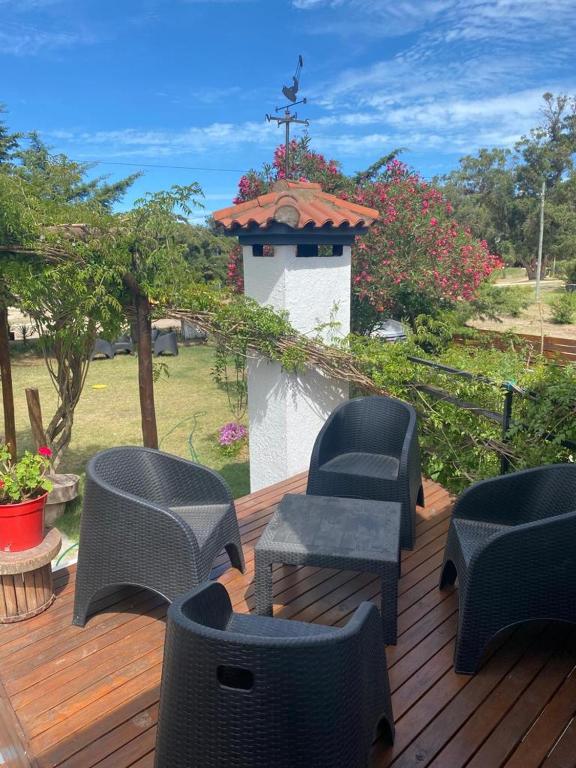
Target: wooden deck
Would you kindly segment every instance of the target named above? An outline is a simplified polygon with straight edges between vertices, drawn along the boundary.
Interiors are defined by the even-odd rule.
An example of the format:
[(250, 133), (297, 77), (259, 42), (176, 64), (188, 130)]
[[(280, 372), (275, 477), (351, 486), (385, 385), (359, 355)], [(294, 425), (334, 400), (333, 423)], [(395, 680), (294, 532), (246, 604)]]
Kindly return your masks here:
[[(416, 549), (404, 554), (399, 596), (399, 644), (386, 648), (398, 736), (393, 749), (379, 743), (374, 750), (373, 766), (453, 768), (574, 768), (576, 764), (576, 634), (573, 628), (550, 626), (528, 627), (496, 640), (481, 671), (474, 678), (453, 674), (452, 659), (457, 622), (457, 597), (455, 591), (439, 592), (437, 582), (449, 519), (450, 497), (439, 485), (426, 482), (426, 508), (419, 512)], [(0, 767), (5, 768), (152, 768), (166, 605), (151, 593), (123, 591), (100, 599), (101, 612), (92, 617), (84, 630), (71, 626), (75, 568), (57, 573), (58, 598), (48, 612), (21, 624), (0, 627)], [(378, 583), (370, 576), (310, 568), (277, 568), (275, 575), (276, 613), (287, 618), (342, 625), (361, 600), (378, 600)], [(228, 587), (237, 612), (252, 608), (253, 546), (283, 493), (304, 490), (304, 475), (239, 500), (237, 504), (249, 570), (245, 576), (221, 567), (220, 580)]]

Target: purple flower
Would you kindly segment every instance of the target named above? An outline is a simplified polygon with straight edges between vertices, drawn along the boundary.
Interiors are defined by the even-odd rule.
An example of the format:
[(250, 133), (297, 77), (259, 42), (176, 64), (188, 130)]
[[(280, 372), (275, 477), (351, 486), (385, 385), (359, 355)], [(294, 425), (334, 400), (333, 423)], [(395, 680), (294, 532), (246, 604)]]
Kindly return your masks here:
[(233, 421), (222, 426), (219, 430), (219, 434), (218, 441), (221, 446), (230, 446), (246, 438), (248, 433), (246, 428), (242, 425)]

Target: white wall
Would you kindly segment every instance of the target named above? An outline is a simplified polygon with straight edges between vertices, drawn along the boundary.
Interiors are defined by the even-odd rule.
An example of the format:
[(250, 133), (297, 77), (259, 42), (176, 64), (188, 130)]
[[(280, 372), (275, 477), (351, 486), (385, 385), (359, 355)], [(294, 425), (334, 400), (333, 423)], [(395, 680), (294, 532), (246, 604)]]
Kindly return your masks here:
[[(250, 426), (250, 462), (251, 490), (254, 491), (285, 479), (308, 468), (311, 451), (317, 434), (333, 408), (348, 397), (348, 383), (329, 379), (315, 370), (301, 375), (288, 374), (276, 363), (257, 357), (248, 363), (248, 406)], [(346, 245), (341, 257), (296, 257), (296, 246), (277, 246), (273, 257), (253, 257), (251, 247), (243, 248), (245, 292), (260, 303), (288, 311), (291, 324), (302, 333), (313, 335), (318, 325), (337, 320), (337, 329), (325, 329), (321, 334), (328, 343), (337, 335), (348, 335), (350, 327), (350, 275), (351, 249)]]

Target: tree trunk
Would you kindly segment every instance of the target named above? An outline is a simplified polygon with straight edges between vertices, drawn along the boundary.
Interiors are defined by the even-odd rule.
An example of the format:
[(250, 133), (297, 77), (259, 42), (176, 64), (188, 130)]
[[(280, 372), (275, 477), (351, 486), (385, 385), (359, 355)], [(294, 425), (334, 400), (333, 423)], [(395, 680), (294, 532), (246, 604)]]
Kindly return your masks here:
[(151, 309), (148, 297), (138, 292), (134, 295), (138, 344), (138, 360), (139, 390), (143, 443), (145, 447), (158, 449), (158, 439), (154, 398), (151, 327)]
[(14, 406), (9, 341), (8, 311), (7, 307), (4, 303), (0, 303), (0, 375), (2, 387), (2, 394), (3, 400), (5, 441), (13, 460), (16, 460), (17, 448)]
[(47, 441), (46, 433), (43, 426), (40, 398), (38, 389), (34, 388), (26, 388), (25, 390), (29, 416), (34, 444), (36, 451), (41, 447), (46, 445)]

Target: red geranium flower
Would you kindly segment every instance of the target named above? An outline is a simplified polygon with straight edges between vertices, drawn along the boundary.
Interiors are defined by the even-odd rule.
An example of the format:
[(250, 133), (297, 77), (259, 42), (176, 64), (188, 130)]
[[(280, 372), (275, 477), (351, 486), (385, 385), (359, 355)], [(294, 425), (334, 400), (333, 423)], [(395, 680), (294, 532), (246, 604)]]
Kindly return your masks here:
[(38, 453), (42, 456), (47, 458), (51, 458), (52, 456), (52, 450), (47, 446), (42, 446), (38, 448)]

